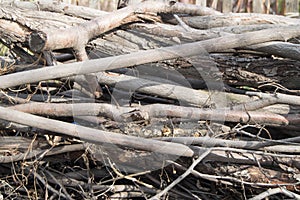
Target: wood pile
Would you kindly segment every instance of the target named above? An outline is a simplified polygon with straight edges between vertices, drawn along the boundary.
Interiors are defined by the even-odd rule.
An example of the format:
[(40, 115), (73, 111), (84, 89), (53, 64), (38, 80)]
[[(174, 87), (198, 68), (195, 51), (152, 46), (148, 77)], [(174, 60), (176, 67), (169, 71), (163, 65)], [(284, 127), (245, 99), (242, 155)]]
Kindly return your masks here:
[(240, 13), (223, 14), (210, 8), (174, 2), (165, 3), (146, 1), (137, 5), (131, 5), (112, 12), (107, 12), (61, 3), (12, 1), (0, 4), (0, 42), (10, 50), (7, 54), (1, 57), (0, 80), (0, 170), (1, 176), (0, 199), (254, 199), (300, 199), (300, 145), (300, 41), (300, 19), (276, 15)]

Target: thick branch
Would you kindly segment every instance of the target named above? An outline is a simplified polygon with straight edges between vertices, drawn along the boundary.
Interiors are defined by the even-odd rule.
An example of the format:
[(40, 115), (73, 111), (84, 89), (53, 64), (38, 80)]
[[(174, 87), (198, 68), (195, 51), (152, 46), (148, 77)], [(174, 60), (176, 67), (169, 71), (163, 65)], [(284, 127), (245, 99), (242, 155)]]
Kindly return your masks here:
[(300, 60), (300, 45), (298, 44), (294, 44), (286, 42), (266, 42), (268, 43), (264, 43), (255, 45), (253, 45), (245, 48), (248, 49), (258, 51), (273, 55), (279, 56), (285, 58), (290, 58), (296, 60)]
[(300, 35), (300, 26), (290, 26), (284, 30), (275, 28), (275, 29), (262, 30), (238, 35), (231, 35), (203, 41), (169, 47), (165, 47), (157, 49), (137, 52), (129, 54), (88, 61), (69, 64), (64, 65), (64, 67), (60, 66), (56, 66), (33, 70), (1, 76), (0, 79), (0, 88), (3, 89), (23, 84), (36, 82), (44, 80), (59, 78), (70, 76), (85, 74), (126, 67), (164, 60), (197, 55), (202, 55), (208, 52), (217, 52), (222, 50), (247, 46), (265, 42), (277, 40), (284, 41), (290, 38), (296, 37)]
[(11, 107), (14, 109), (35, 114), (43, 115), (66, 116), (77, 116), (92, 115), (94, 116), (99, 115), (111, 118), (112, 119), (118, 119), (125, 114), (128, 113), (136, 112), (140, 109), (141, 116), (145, 116), (145, 120), (150, 120), (147, 118), (168, 117), (175, 117), (194, 120), (203, 120), (224, 121), (245, 123), (254, 124), (277, 125), (287, 125), (289, 121), (280, 115), (271, 113), (250, 111), (249, 112), (243, 111), (221, 110), (223, 109), (213, 110), (190, 107), (160, 104), (153, 104), (145, 106), (133, 107), (118, 107), (108, 104), (94, 104), (90, 103), (74, 104), (57, 104), (35, 103), (30, 103)]
[(195, 153), (190, 148), (184, 145), (180, 144), (164, 142), (152, 140), (136, 137), (98, 130), (86, 127), (68, 123), (41, 117), (2, 107), (0, 107), (0, 119), (14, 122), (50, 131), (64, 134), (68, 136), (79, 138), (85, 141), (98, 144), (106, 143), (125, 146), (148, 151), (155, 152), (170, 154), (174, 155), (191, 157)]
[[(220, 14), (220, 13), (211, 9), (203, 7), (184, 4), (178, 3), (173, 4), (173, 3), (167, 4), (169, 3), (151, 2), (147, 1), (137, 5), (127, 7), (105, 15), (101, 16), (90, 21), (67, 29), (62, 30), (60, 29), (56, 30), (52, 30), (46, 33), (36, 32), (31, 35), (29, 39), (29, 45), (31, 50), (38, 52), (45, 50), (52, 50), (66, 48), (72, 48), (79, 49), (85, 46), (90, 39), (97, 37), (97, 36), (121, 25), (128, 22), (128, 17), (134, 17), (136, 13), (148, 13), (146, 12), (158, 13), (162, 12), (169, 13), (177, 12), (191, 14)], [(129, 21), (132, 22), (138, 20), (138, 18), (134, 18)], [(36, 45), (41, 44), (43, 45)]]
[(253, 13), (229, 13), (231, 14), (218, 15), (214, 15), (202, 17), (184, 17), (183, 20), (186, 24), (194, 28), (201, 29), (207, 29), (220, 27), (233, 26), (249, 25), (268, 24), (292, 25), (298, 25), (300, 24), (300, 20), (298, 19), (290, 18), (278, 15), (273, 15)]
[(74, 5), (61, 2), (59, 3), (53, 3), (52, 1), (44, 0), (39, 0), (37, 4), (37, 2), (21, 1), (9, 1), (2, 3), (6, 5), (11, 5), (18, 8), (30, 10), (41, 11), (49, 11), (59, 13), (63, 13), (63, 14), (82, 18), (86, 19), (90, 19), (94, 18), (107, 14), (107, 12), (100, 10), (89, 8), (87, 7)]
[(247, 91), (246, 94), (252, 96), (257, 96), (263, 99), (269, 100), (272, 101), (276, 101), (276, 103), (281, 103), (285, 104), (296, 105), (300, 106), (300, 97), (298, 96), (285, 94), (279, 93), (270, 94), (266, 93), (258, 92), (253, 92)]

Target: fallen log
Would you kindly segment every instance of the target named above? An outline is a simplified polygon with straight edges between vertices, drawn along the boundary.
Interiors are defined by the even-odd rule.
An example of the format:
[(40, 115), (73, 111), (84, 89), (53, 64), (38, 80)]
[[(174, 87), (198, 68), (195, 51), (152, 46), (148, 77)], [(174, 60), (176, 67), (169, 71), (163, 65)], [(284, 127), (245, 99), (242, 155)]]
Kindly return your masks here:
[(86, 58), (85, 47), (89, 40), (98, 36), (101, 34), (120, 26), (120, 25), (139, 20), (134, 13), (144, 13), (151, 12), (158, 13), (162, 12), (167, 13), (177, 12), (191, 14), (220, 14), (220, 13), (209, 8), (178, 3), (163, 3), (157, 2), (155, 3), (146, 1), (146, 2), (139, 4), (135, 6), (126, 7), (109, 14), (101, 16), (92, 20), (88, 22), (84, 23), (62, 30), (51, 30), (48, 32), (35, 32), (30, 35), (29, 42), (29, 46), (32, 51), (36, 52), (40, 52), (46, 50), (51, 50), (67, 48), (74, 48), (80, 61), (81, 57)]

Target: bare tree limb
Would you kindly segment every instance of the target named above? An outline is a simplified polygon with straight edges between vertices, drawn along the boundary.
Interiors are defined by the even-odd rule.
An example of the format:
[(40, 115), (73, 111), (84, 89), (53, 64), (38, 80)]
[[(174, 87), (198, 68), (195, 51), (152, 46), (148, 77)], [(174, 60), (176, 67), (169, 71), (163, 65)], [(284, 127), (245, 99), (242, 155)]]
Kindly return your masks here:
[(206, 120), (235, 122), (255, 124), (259, 124), (272, 125), (276, 126), (280, 125), (284, 126), (288, 124), (288, 120), (282, 116), (277, 114), (263, 112), (251, 111), (236, 111), (224, 109), (216, 109), (214, 110), (180, 106), (160, 104), (154, 104), (137, 107), (119, 107), (109, 104), (94, 104), (90, 103), (74, 104), (60, 104), (32, 103), (11, 107), (14, 109), (35, 114), (61, 116), (71, 116), (100, 115), (119, 120), (122, 115), (133, 112), (141, 111), (141, 116), (145, 116), (145, 120), (149, 120), (148, 117), (176, 117), (180, 118), (198, 120), (202, 119)]
[(250, 200), (260, 200), (265, 199), (273, 195), (280, 193), (284, 194), (289, 197), (295, 199), (300, 199), (300, 195), (299, 195), (295, 193), (290, 191), (283, 187), (278, 187), (280, 188), (271, 188), (264, 192), (256, 196), (249, 199)]
[(194, 152), (188, 147), (184, 145), (180, 144), (164, 142), (152, 140), (136, 137), (98, 130), (90, 128), (68, 123), (50, 119), (45, 118), (33, 115), (10, 109), (2, 107), (0, 107), (0, 119), (2, 119), (42, 129), (64, 134), (73, 137), (79, 138), (88, 142), (100, 144), (107, 143), (126, 146), (134, 148), (141, 149), (153, 152), (157, 152), (189, 157), (193, 156)]
[(300, 106), (300, 97), (295, 95), (291, 95), (279, 93), (269, 94), (268, 93), (256, 92), (247, 91), (246, 94), (250, 96), (257, 96), (261, 98), (262, 99), (268, 100), (272, 102), (276, 101), (276, 103), (280, 103), (292, 105), (296, 105)]
[(296, 60), (300, 60), (300, 45), (298, 44), (294, 44), (286, 42), (266, 42), (268, 43), (264, 43), (250, 46), (245, 48), (246, 49), (248, 49), (263, 52), (268, 54), (273, 55), (279, 56), (285, 58), (290, 58)]
[[(30, 49), (35, 52), (39, 52), (45, 50), (52, 50), (66, 48), (73, 48), (80, 53), (80, 49), (83, 49), (90, 39), (94, 38), (101, 34), (113, 29), (125, 23), (129, 23), (128, 22), (129, 17), (134, 18), (136, 13), (144, 13), (151, 12), (156, 13), (165, 12), (169, 13), (176, 12), (192, 14), (220, 14), (220, 13), (209, 8), (178, 3), (166, 3), (146, 1), (140, 4), (123, 8), (111, 13), (101, 16), (90, 21), (67, 29), (61, 30), (52, 30), (46, 33), (44, 32), (36, 32), (32, 33), (29, 39), (29, 43)], [(134, 19), (129, 20), (130, 22), (138, 20)]]
[(53, 3), (52, 1), (44, 0), (39, 0), (38, 2), (20, 1), (17, 0), (13, 1), (8, 1), (1, 3), (5, 5), (10, 5), (18, 8), (32, 10), (39, 11), (43, 10), (44, 11), (48, 11), (60, 13), (64, 13), (63, 14), (86, 19), (90, 19), (102, 16), (108, 14), (107, 12), (100, 10), (90, 8), (82, 6), (74, 5), (61, 2), (59, 3)]
[[(19, 153), (15, 155), (7, 156), (0, 156), (0, 163), (8, 163), (25, 160), (33, 158), (38, 157), (45, 153), (46, 150), (39, 150), (35, 149), (27, 153)], [(74, 144), (72, 145), (66, 145), (52, 148), (44, 155), (48, 156), (60, 154), (68, 152), (76, 151), (85, 150), (85, 145), (83, 144)]]
[(296, 37), (300, 35), (300, 26), (290, 26), (284, 30), (275, 28), (236, 35), (231, 35), (193, 43), (160, 48), (152, 50), (142, 51), (124, 55), (93, 60), (88, 60), (88, 61), (69, 64), (65, 64), (64, 67), (60, 66), (56, 66), (16, 73), (3, 76), (0, 76), (0, 88), (4, 89), (10, 87), (23, 84), (37, 82), (43, 80), (59, 78), (102, 71), (126, 67), (169, 59), (198, 55), (202, 55), (206, 52), (217, 52), (221, 50), (247, 46), (263, 42), (266, 42), (276, 40), (282, 40), (284, 41), (290, 38)]
[(149, 199), (152, 200), (159, 200), (161, 196), (163, 196), (165, 194), (175, 186), (186, 177), (190, 174), (191, 174), (195, 167), (209, 154), (210, 154), (211, 150), (212, 149), (209, 149), (200, 155), (199, 156), (186, 171), (175, 180), (163, 190), (154, 196)]
[(188, 25), (194, 28), (201, 29), (208, 29), (221, 27), (225, 28), (229, 26), (235, 26), (252, 25), (267, 24), (265, 25), (275, 24), (286, 25), (290, 25), (294, 24), (295, 25), (300, 24), (300, 20), (295, 18), (290, 18), (279, 15), (274, 15), (255, 13), (227, 13), (229, 14), (217, 15), (213, 15), (201, 17), (202, 16), (190, 17), (183, 17), (183, 21)]

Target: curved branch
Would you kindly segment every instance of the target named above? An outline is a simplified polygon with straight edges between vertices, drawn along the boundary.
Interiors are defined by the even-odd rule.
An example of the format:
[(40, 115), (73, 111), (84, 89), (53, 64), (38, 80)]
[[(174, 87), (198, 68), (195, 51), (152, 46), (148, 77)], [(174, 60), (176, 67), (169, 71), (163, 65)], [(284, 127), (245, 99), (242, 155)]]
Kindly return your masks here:
[[(36, 32), (32, 33), (29, 39), (29, 46), (31, 50), (35, 52), (39, 52), (45, 50), (52, 50), (66, 48), (70, 48), (81, 49), (86, 45), (88, 41), (97, 36), (110, 30), (126, 23), (135, 21), (139, 20), (136, 14), (152, 12), (150, 13), (182, 13), (196, 15), (221, 14), (220, 13), (209, 8), (198, 6), (179, 3), (164, 3), (147, 1), (140, 4), (123, 8), (114, 12), (103, 15), (92, 20), (88, 22), (80, 24), (80, 25), (61, 30), (62, 29), (52, 30), (48, 32)], [(129, 20), (127, 19), (132, 18)]]

